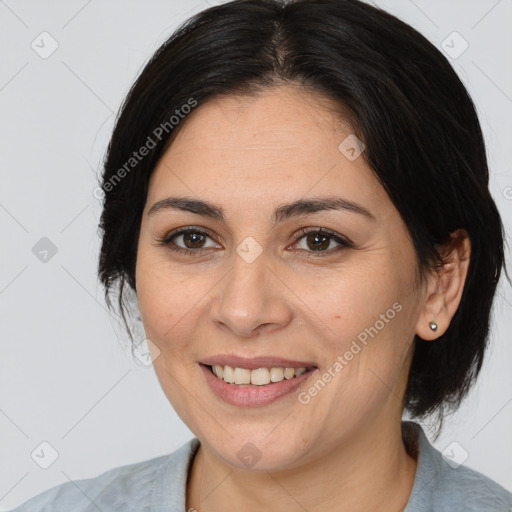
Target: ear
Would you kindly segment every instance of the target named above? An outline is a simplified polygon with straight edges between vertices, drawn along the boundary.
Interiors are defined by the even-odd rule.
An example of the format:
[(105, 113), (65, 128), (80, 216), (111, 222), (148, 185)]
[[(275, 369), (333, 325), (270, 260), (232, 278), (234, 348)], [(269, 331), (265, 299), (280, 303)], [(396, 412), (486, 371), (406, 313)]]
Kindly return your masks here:
[[(425, 340), (433, 340), (445, 333), (459, 305), (467, 275), (470, 260), (471, 246), (469, 236), (465, 230), (459, 229), (451, 234), (451, 239), (439, 249), (446, 262), (441, 269), (431, 275), (428, 283), (423, 306), (416, 327), (416, 335)], [(438, 328), (434, 332), (429, 325), (432, 320), (437, 324)]]

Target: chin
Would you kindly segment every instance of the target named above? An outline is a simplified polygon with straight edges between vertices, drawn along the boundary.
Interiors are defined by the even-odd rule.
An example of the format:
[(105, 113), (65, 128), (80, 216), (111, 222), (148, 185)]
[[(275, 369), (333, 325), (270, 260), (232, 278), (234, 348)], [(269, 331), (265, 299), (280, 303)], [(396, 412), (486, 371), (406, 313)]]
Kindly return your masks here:
[(206, 436), (199, 431), (196, 435), (204, 445), (218, 457), (231, 466), (242, 470), (267, 471), (277, 471), (296, 466), (298, 461), (304, 454), (304, 437), (297, 434), (293, 438), (287, 431), (286, 426), (281, 426), (281, 432), (272, 431), (276, 428), (275, 422), (264, 426), (261, 422), (257, 425), (239, 424), (238, 432), (229, 428), (229, 434), (219, 427), (218, 437), (212, 438), (212, 428), (205, 428)]

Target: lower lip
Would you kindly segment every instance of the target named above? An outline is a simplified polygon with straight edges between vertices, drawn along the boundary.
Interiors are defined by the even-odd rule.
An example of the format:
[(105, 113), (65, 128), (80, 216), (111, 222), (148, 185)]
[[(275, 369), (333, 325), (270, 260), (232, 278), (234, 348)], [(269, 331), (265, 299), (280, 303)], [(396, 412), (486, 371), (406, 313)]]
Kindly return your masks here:
[(311, 376), (316, 370), (312, 370), (291, 379), (284, 379), (283, 381), (260, 386), (254, 386), (229, 384), (215, 376), (207, 366), (199, 364), (208, 384), (214, 393), (227, 403), (238, 406), (247, 407), (257, 407), (266, 405), (271, 403), (286, 395), (290, 394)]

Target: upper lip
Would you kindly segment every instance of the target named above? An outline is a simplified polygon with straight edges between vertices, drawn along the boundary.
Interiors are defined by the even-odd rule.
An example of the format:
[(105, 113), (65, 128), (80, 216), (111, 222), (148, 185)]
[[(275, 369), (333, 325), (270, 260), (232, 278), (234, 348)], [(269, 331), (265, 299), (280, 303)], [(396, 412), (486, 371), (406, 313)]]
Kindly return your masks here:
[(282, 367), (293, 368), (300, 368), (317, 367), (312, 361), (303, 361), (293, 360), (267, 355), (258, 356), (249, 358), (225, 354), (223, 355), (217, 355), (201, 360), (200, 363), (211, 366), (213, 365), (228, 366), (235, 368), (253, 369), (262, 368)]

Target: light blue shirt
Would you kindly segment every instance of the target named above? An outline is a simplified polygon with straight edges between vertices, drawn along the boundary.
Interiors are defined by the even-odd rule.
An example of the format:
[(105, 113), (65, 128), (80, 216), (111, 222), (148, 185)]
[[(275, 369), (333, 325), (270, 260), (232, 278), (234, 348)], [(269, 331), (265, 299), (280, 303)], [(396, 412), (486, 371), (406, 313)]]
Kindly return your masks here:
[[(189, 467), (200, 444), (195, 437), (173, 453), (141, 462), (112, 469), (94, 478), (64, 483), (39, 494), (11, 512), (185, 512), (186, 481)], [(492, 480), (478, 472), (463, 466), (453, 467), (445, 460), (440, 452), (430, 444), (420, 425), (414, 422), (404, 422), (411, 436), (403, 436), (407, 448), (418, 453), (418, 463), (413, 487), (405, 512), (456, 512), (461, 511), (510, 512), (512, 508), (512, 494)]]

